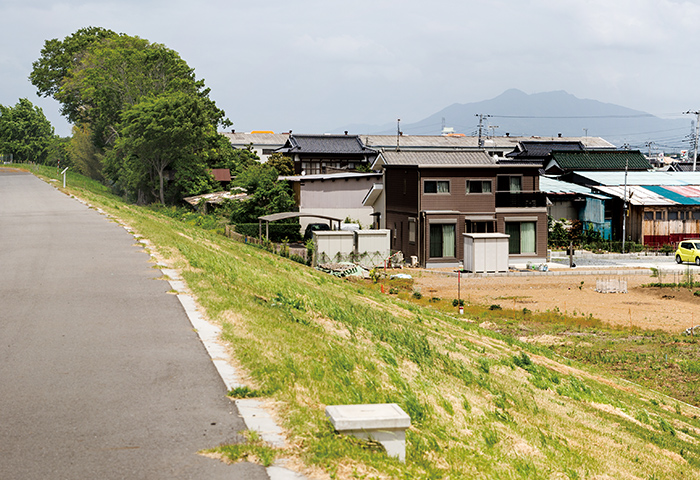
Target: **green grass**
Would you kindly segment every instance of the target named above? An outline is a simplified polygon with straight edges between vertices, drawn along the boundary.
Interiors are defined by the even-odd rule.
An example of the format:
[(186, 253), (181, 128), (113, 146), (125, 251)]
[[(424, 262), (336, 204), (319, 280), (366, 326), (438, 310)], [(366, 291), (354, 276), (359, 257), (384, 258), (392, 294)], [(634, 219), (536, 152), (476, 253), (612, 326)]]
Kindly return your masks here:
[(228, 445), (223, 445), (216, 448), (206, 450), (201, 453), (220, 456), (224, 460), (229, 463), (236, 463), (242, 461), (258, 463), (266, 467), (271, 466), (274, 462), (283, 452), (264, 443), (260, 436), (255, 432), (246, 432), (247, 442)]
[[(700, 426), (697, 409), (621, 380), (609, 373), (638, 368), (632, 380), (645, 384), (644, 375), (662, 378), (669, 365), (657, 355), (665, 351), (685, 361), (678, 366), (695, 376), (694, 343), (657, 333), (608, 329), (591, 317), (571, 318), (558, 311), (538, 313), (465, 305), (465, 315), (457, 316), (451, 300), (413, 296), (412, 284), (390, 285), (399, 293), (385, 296), (373, 282), (337, 279), (249, 245), (234, 242), (190, 222), (184, 222), (160, 210), (130, 206), (88, 182), (74, 182), (69, 191), (117, 217), (151, 241), (162, 257), (181, 273), (209, 318), (222, 326), (223, 336), (254, 385), (233, 395), (264, 394), (276, 401), (279, 418), (291, 446), (282, 453), (254, 441), (217, 448), (215, 453), (236, 461), (249, 458), (267, 465), (277, 455), (291, 456), (336, 478), (588, 478), (604, 474), (614, 478), (700, 478)], [(412, 426), (407, 432), (407, 463), (388, 457), (379, 445), (335, 433), (324, 415), (325, 405), (396, 402), (411, 416)], [(552, 347), (538, 346), (522, 340), (547, 332), (568, 340)]]

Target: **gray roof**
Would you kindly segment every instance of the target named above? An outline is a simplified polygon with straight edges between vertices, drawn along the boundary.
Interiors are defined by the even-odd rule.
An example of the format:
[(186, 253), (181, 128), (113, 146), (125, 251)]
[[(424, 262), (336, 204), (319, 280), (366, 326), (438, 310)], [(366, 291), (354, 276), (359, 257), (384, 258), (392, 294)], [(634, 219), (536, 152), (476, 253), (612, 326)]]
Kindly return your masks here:
[[(455, 149), (459, 148), (472, 149), (478, 149), (478, 137), (474, 136), (417, 135), (403, 135), (398, 138), (400, 148), (414, 149)], [(515, 149), (519, 142), (529, 141), (546, 142), (580, 142), (587, 148), (615, 148), (615, 146), (600, 137), (531, 137), (501, 136), (499, 137), (483, 137), (486, 148), (496, 148), (507, 151)], [(257, 145), (281, 146), (285, 144), (291, 133), (269, 133), (221, 132), (221, 134), (229, 139), (234, 146)], [(397, 144), (397, 135), (350, 135), (349, 137), (358, 137), (364, 146), (376, 149), (395, 149)], [(330, 137), (331, 135), (312, 135), (318, 137)], [(292, 136), (298, 137), (303, 135), (292, 134)], [(332, 135), (334, 138), (342, 135)]]
[(553, 150), (562, 151), (583, 151), (585, 148), (580, 141), (567, 142), (559, 141), (523, 141), (519, 143), (517, 150), (507, 154), (507, 157), (524, 158), (530, 158), (543, 159), (549, 155)]
[[(497, 148), (501, 150), (514, 150), (520, 142), (530, 141), (535, 142), (580, 142), (587, 148), (615, 148), (614, 145), (599, 137), (535, 137), (495, 136), (493, 137), (482, 137), (484, 148)], [(400, 148), (411, 149), (421, 149), (425, 148), (436, 149), (455, 148), (478, 149), (478, 137), (474, 136), (413, 135), (401, 135), (398, 139)], [(360, 139), (366, 146), (377, 149), (395, 149), (397, 144), (397, 135), (359, 135)]]
[(290, 181), (309, 181), (322, 180), (320, 181), (328, 180), (351, 179), (362, 179), (366, 178), (369, 179), (381, 177), (382, 173), (373, 173), (349, 172), (347, 173), (321, 174), (298, 175), (292, 176), (282, 176), (278, 177), (279, 180)]
[(285, 144), (289, 136), (289, 133), (242, 133), (220, 132), (220, 134), (226, 137), (230, 141), (233, 146), (238, 146), (243, 147), (251, 144), (255, 146), (266, 146), (278, 148)]
[(365, 147), (357, 136), (347, 135), (297, 135), (291, 134), (281, 150), (279, 151), (293, 153), (313, 153), (336, 154), (358, 154), (363, 155), (375, 153), (372, 149)]
[(283, 220), (292, 218), (309, 217), (320, 218), (333, 221), (342, 222), (344, 219), (331, 216), (313, 213), (287, 212), (282, 212), (258, 217), (259, 221), (273, 222), (274, 221)]
[(394, 151), (383, 151), (377, 161), (382, 161), (384, 165), (391, 166), (465, 166), (496, 165), (497, 163), (495, 159), (483, 151)]

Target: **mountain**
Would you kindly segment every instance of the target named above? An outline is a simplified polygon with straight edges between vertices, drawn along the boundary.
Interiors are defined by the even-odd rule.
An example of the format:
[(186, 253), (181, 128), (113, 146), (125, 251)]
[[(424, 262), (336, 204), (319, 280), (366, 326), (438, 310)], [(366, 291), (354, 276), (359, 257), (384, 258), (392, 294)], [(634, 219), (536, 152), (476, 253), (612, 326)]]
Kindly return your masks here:
[[(511, 89), (492, 99), (464, 104), (455, 103), (418, 122), (401, 124), (401, 131), (405, 134), (421, 135), (440, 134), (443, 126), (454, 128), (455, 132), (470, 135), (477, 135), (480, 114), (484, 116), (482, 135), (540, 136), (553, 137), (558, 135), (576, 137), (587, 135), (601, 137), (618, 146), (628, 144), (633, 148), (647, 150), (646, 142), (653, 142), (652, 151), (671, 151), (689, 148), (689, 143), (682, 141), (691, 131), (691, 118), (663, 119), (648, 113), (616, 105), (588, 99), (580, 99), (564, 91), (528, 94), (516, 89)], [(354, 133), (381, 134), (396, 134), (395, 124), (382, 126), (356, 125), (343, 129)]]

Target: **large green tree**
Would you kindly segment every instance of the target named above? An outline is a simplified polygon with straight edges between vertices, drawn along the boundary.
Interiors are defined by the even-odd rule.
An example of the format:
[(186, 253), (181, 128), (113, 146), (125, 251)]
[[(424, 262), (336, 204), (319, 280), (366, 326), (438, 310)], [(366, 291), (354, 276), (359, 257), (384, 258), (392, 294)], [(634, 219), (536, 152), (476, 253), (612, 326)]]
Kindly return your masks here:
[[(73, 123), (88, 124), (95, 137), (95, 141), (99, 146), (112, 145), (120, 134), (117, 128), (122, 112), (137, 104), (144, 97), (180, 91), (209, 100), (209, 108), (216, 109), (208, 97), (209, 91), (204, 88), (204, 83), (195, 79), (194, 72), (176, 52), (160, 44), (153, 43), (141, 38), (99, 29), (79, 31), (62, 42), (55, 40), (47, 42), (41, 59), (34, 63), (34, 69), (30, 77), (38, 89), (38, 93), (51, 95), (62, 104), (62, 113)], [(72, 53), (69, 64), (65, 65), (67, 53)], [(59, 64), (50, 69), (54, 61)], [(62, 54), (48, 55), (56, 51)]]
[(102, 169), (103, 168), (102, 161), (103, 153), (92, 143), (92, 136), (87, 125), (77, 125), (72, 127), (72, 136), (67, 148), (72, 162), (78, 172), (88, 177), (98, 180), (103, 180)]
[[(218, 164), (232, 163), (235, 158), (232, 147), (223, 143), (216, 132), (218, 126), (230, 125), (223, 111), (217, 108), (202, 80), (197, 80), (193, 69), (173, 50), (141, 38), (94, 27), (78, 31), (62, 40), (53, 39), (46, 42), (40, 59), (34, 62), (30, 78), (39, 95), (51, 96), (61, 103), (63, 115), (81, 128), (80, 133), (90, 132), (92, 142), (98, 150), (94, 156), (103, 158), (105, 177), (123, 192), (142, 202), (155, 198), (161, 201), (177, 201), (179, 194), (188, 195), (204, 193), (213, 187), (208, 169)], [(78, 149), (78, 141), (72, 147)]]
[(281, 153), (275, 152), (270, 155), (268, 159), (267, 164), (275, 168), (281, 176), (290, 176), (294, 175), (294, 162), (292, 158)]
[(249, 198), (244, 201), (236, 203), (233, 207), (231, 219), (233, 223), (256, 223), (259, 216), (294, 210), (296, 206), (294, 200), (292, 190), (288, 182), (278, 180), (278, 171), (270, 165), (257, 163), (250, 166), (236, 177), (234, 184), (245, 189)]
[[(54, 39), (45, 41), (40, 58), (32, 64), (33, 68), (29, 78), (31, 82), (37, 89), (37, 94), (44, 97), (55, 96), (59, 91), (64, 81), (84, 56), (90, 46), (107, 38), (116, 37), (118, 34), (110, 30), (99, 27), (88, 27), (79, 30), (62, 40)], [(77, 114), (76, 110), (80, 107), (80, 103), (64, 103), (63, 108), (63, 114), (70, 118)]]
[(210, 191), (214, 185), (213, 179), (209, 173), (207, 163), (201, 155), (210, 145), (212, 137), (218, 135), (215, 130), (216, 118), (211, 118), (212, 111), (204, 99), (181, 92), (175, 92), (146, 98), (123, 112), (119, 126), (121, 134), (108, 157), (111, 167), (108, 172), (117, 183), (123, 175), (129, 181), (121, 186), (132, 191), (150, 185), (151, 191), (163, 204), (166, 200), (166, 169), (174, 172), (173, 187), (180, 190), (183, 195), (193, 195)]
[(13, 107), (0, 106), (0, 154), (12, 154), (15, 161), (26, 162), (44, 163), (48, 157), (51, 145), (54, 140), (54, 128), (46, 118), (41, 108), (35, 106), (27, 99), (22, 99)]

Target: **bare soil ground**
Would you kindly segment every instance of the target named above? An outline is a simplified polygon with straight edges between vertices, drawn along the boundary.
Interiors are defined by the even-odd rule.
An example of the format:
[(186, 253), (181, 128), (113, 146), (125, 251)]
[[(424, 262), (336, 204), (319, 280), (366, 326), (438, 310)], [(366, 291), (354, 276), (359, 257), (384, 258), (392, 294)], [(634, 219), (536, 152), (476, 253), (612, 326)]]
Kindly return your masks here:
[[(585, 275), (567, 276), (544, 274), (534, 276), (514, 277), (461, 277), (461, 298), (470, 303), (489, 305), (497, 304), (504, 308), (521, 310), (525, 308), (534, 311), (558, 310), (569, 315), (584, 316), (590, 315), (609, 324), (636, 327), (653, 330), (659, 329), (673, 333), (680, 333), (691, 326), (700, 325), (700, 298), (692, 293), (699, 289), (643, 287), (643, 285), (659, 281), (647, 275)], [(447, 299), (457, 298), (458, 292), (457, 278), (439, 272), (421, 271), (414, 274), (415, 286), (425, 296)], [(596, 293), (596, 279), (618, 279), (627, 281), (628, 293)], [(673, 279), (663, 279), (668, 282)]]

